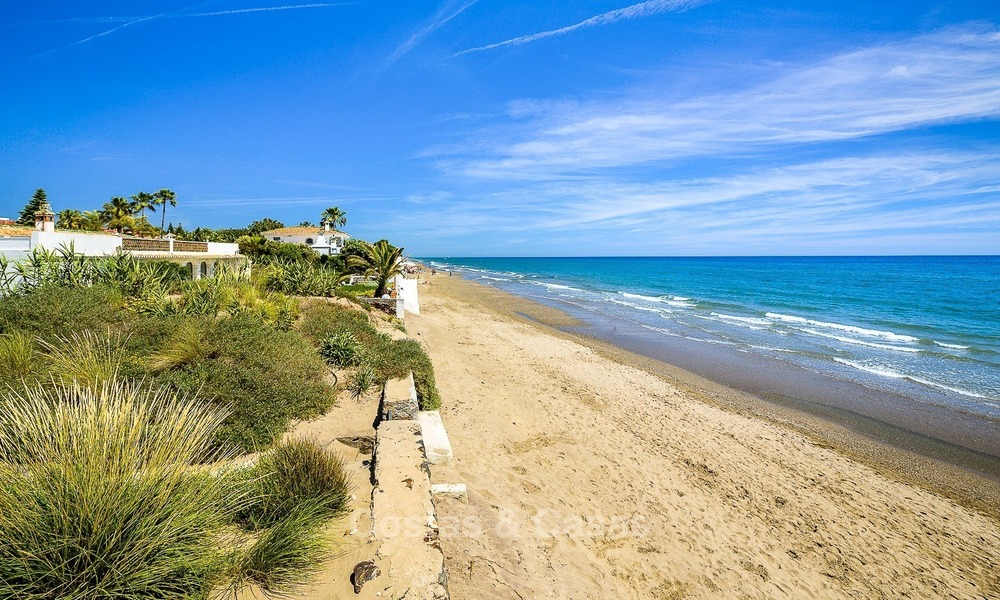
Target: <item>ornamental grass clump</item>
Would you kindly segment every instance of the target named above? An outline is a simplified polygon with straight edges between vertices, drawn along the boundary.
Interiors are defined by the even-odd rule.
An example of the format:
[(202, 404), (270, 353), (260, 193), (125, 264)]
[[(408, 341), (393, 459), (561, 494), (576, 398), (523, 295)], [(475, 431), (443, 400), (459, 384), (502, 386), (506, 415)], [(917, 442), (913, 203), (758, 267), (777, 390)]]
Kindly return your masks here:
[(0, 415), (0, 556), (0, 598), (40, 599), (61, 598), (178, 599), (204, 595), (223, 571), (225, 557), (216, 536), (245, 501), (245, 490), (230, 484), (228, 478), (209, 475), (196, 466), (227, 457), (215, 444), (215, 432), (225, 419), (226, 412), (163, 390), (143, 388), (133, 384), (106, 382), (99, 387), (64, 385), (7, 392)]
[(36, 346), (36, 342), (33, 336), (24, 332), (14, 332), (0, 335), (0, 372), (5, 379), (24, 380), (37, 368), (39, 354)]
[[(255, 501), (244, 508), (238, 516), (238, 521), (250, 530), (272, 527), (290, 518), (294, 521), (311, 514), (315, 523), (343, 515), (347, 510), (352, 488), (346, 468), (341, 457), (310, 439), (297, 439), (280, 443), (262, 456), (256, 468), (256, 486)], [(303, 507), (309, 508), (303, 512)]]
[(74, 332), (65, 337), (57, 337), (56, 342), (42, 341), (41, 344), (46, 354), (52, 379), (89, 387), (99, 387), (115, 379), (128, 357), (122, 337), (109, 331), (98, 333), (92, 331)]

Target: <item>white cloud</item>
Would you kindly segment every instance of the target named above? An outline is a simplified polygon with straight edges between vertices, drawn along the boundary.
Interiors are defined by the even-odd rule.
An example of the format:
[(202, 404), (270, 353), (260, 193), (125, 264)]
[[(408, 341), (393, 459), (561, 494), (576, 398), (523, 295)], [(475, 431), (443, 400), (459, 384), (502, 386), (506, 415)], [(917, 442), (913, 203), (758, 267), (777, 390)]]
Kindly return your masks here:
[(450, 171), (478, 178), (521, 179), (563, 177), (572, 174), (589, 174), (601, 169), (637, 165), (694, 156), (731, 156), (793, 144), (810, 144), (852, 139), (940, 123), (995, 118), (1000, 114), (1000, 32), (949, 31), (842, 53), (811, 64), (794, 67), (785, 66), (769, 82), (735, 91), (684, 98), (653, 99), (629, 97), (586, 103), (560, 101), (512, 103), (507, 121), (496, 131), (507, 132), (507, 142), (475, 155), (453, 157), (441, 164)]
[(607, 12), (586, 19), (577, 23), (560, 28), (517, 37), (503, 41), (482, 46), (467, 49), (456, 53), (452, 57), (513, 45), (520, 45), (551, 37), (562, 35), (578, 30), (598, 26), (612, 24), (620, 21), (644, 17), (670, 12), (678, 12), (705, 4), (711, 0), (650, 0)]

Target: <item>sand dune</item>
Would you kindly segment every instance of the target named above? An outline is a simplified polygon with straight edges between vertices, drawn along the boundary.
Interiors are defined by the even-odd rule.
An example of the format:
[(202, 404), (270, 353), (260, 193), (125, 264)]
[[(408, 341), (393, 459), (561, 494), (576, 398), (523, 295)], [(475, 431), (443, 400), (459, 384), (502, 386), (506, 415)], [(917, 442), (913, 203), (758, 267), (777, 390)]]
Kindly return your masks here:
[(466, 482), (470, 501), (437, 500), (453, 598), (469, 598), (993, 598), (1000, 597), (1000, 523), (929, 491), (897, 481), (781, 425), (724, 410), (645, 371), (611, 360), (583, 345), (487, 307), (470, 282), (439, 276), (420, 288), (423, 316), (407, 318), (408, 331), (426, 345), (433, 359), (445, 405), (442, 411), (457, 458), (451, 466), (432, 469), (435, 482)]

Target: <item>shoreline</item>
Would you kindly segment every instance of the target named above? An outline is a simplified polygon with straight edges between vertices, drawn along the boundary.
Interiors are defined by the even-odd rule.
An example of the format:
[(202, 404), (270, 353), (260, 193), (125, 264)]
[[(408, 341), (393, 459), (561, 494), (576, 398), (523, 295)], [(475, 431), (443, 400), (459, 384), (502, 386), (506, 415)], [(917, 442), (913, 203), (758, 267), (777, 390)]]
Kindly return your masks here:
[[(565, 310), (457, 275), (457, 281), (472, 287), (466, 298), (500, 314), (517, 319), (585, 346), (620, 364), (635, 367), (662, 379), (703, 401), (728, 411), (788, 427), (807, 436), (817, 445), (834, 449), (841, 454), (873, 468), (885, 476), (938, 493), (1000, 522), (1000, 458), (950, 441), (946, 441), (846, 409), (790, 396), (756, 393), (740, 389), (636, 349), (624, 347), (587, 330), (596, 328)], [(902, 444), (917, 446), (920, 452), (909, 449)]]
[[(978, 599), (1000, 595), (993, 556), (1000, 555), (1000, 519), (928, 490), (928, 485), (914, 485), (885, 465), (879, 470), (811, 434), (808, 424), (835, 441), (838, 431), (855, 444), (861, 436), (814, 419), (798, 419), (792, 411), (733, 410), (736, 398), (764, 407), (765, 403), (669, 366), (560, 329), (580, 325), (569, 315), (474, 283), (446, 277), (429, 277), (421, 293), (421, 315), (407, 316), (407, 330), (430, 354), (443, 400), (441, 414), (454, 450), (453, 462), (431, 468), (432, 483), (465, 483), (468, 498), (434, 498), (451, 593), (457, 598), (769, 598), (948, 597)], [(949, 465), (938, 465), (944, 482), (954, 487)], [(984, 480), (966, 473), (969, 483)]]

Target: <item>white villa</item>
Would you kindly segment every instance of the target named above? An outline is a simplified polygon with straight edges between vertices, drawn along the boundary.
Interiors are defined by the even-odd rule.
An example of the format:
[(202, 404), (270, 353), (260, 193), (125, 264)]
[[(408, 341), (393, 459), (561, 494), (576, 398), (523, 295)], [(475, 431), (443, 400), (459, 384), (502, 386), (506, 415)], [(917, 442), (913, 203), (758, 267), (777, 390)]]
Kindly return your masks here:
[(162, 260), (176, 263), (186, 268), (193, 279), (214, 275), (219, 265), (225, 263), (244, 264), (244, 257), (240, 255), (238, 245), (233, 243), (218, 243), (175, 240), (173, 234), (162, 238), (141, 238), (106, 233), (60, 230), (55, 229), (55, 214), (47, 201), (34, 213), (35, 225), (34, 230), (18, 227), (0, 227), (0, 255), (12, 261), (21, 260), (37, 248), (52, 251), (72, 247), (76, 253), (86, 256), (108, 256), (123, 251), (141, 259)]
[(259, 234), (266, 239), (285, 243), (304, 244), (323, 255), (338, 255), (345, 242), (351, 236), (345, 233), (333, 230), (326, 224), (323, 229), (313, 226), (287, 227), (265, 231)]

